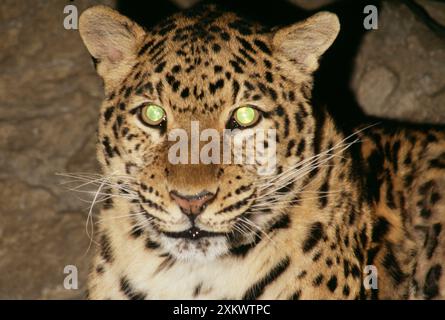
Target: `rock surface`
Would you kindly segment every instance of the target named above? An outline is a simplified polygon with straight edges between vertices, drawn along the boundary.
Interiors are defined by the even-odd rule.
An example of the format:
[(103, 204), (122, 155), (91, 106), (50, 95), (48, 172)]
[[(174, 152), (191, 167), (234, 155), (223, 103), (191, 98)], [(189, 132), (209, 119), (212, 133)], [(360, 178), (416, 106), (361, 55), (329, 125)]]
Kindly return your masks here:
[[(416, 122), (445, 123), (445, 39), (437, 36), (405, 6), (385, 1), (380, 11), (378, 29), (367, 33), (360, 48), (356, 60), (352, 83), (352, 87), (355, 92), (359, 103), (367, 114), (383, 117)], [(422, 1), (435, 19), (445, 25), (445, 3)]]
[[(82, 297), (90, 253), (86, 253), (90, 242), (85, 230), (88, 204), (79, 200), (79, 195), (68, 191), (57, 172), (97, 172), (94, 150), (96, 123), (102, 92), (100, 81), (96, 75), (87, 52), (84, 48), (77, 31), (63, 29), (63, 7), (74, 2), (80, 12), (87, 7), (99, 3), (117, 6), (114, 0), (77, 0), (73, 2), (54, 0), (25, 1), (3, 0), (0, 9), (0, 70), (0, 185), (0, 298), (50, 299), (54, 298), (73, 299)], [(367, 34), (356, 58), (352, 86), (365, 111), (370, 114), (416, 121), (445, 122), (445, 42), (433, 34), (403, 6), (385, 4), (381, 10), (379, 29)], [(79, 272), (79, 290), (66, 290), (63, 286), (64, 275), (63, 270), (66, 265), (75, 265)], [(436, 3), (428, 6), (439, 20), (445, 16), (444, 4)]]
[[(78, 200), (78, 195), (68, 192), (57, 172), (97, 171), (97, 167), (94, 155), (95, 134), (99, 103), (102, 97), (101, 85), (76, 30), (66, 30), (63, 26), (63, 9), (68, 2), (54, 0), (27, 1), (3, 0), (0, 10), (0, 53), (0, 184), (0, 299), (22, 298), (37, 299), (66, 298), (82, 298), (88, 267), (89, 256), (87, 252), (89, 241), (85, 231), (87, 204)], [(78, 267), (80, 288), (76, 290), (63, 289), (64, 268), (67, 264)], [(75, 1), (79, 12), (99, 1)], [(100, 1), (105, 4), (114, 5), (114, 1)]]

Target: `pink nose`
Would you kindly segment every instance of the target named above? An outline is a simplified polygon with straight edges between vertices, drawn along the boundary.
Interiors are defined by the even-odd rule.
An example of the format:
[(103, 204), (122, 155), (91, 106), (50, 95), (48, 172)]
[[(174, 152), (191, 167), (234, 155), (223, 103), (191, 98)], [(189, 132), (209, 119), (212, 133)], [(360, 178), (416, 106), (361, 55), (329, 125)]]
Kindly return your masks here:
[(195, 195), (185, 195), (181, 194), (176, 191), (170, 191), (170, 195), (180, 208), (182, 212), (190, 217), (195, 217), (201, 213), (206, 207), (214, 198), (215, 194), (205, 191), (199, 193)]

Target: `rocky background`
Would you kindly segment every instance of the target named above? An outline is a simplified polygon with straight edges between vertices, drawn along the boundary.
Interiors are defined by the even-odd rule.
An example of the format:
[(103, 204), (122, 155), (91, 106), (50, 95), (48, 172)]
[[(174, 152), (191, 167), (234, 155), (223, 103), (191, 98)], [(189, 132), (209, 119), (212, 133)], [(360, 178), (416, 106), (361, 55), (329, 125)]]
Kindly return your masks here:
[[(0, 5), (0, 245), (0, 299), (73, 299), (82, 298), (88, 267), (88, 262), (94, 247), (88, 251), (90, 241), (86, 233), (85, 226), (89, 205), (84, 196), (68, 191), (63, 177), (57, 176), (57, 172), (97, 172), (94, 150), (96, 123), (98, 108), (102, 96), (101, 83), (94, 71), (92, 64), (76, 30), (64, 30), (63, 25), (63, 8), (68, 4), (74, 4), (81, 11), (89, 6), (100, 3), (126, 10), (132, 5), (118, 3), (114, 0), (93, 1), (89, 0), (64, 1), (60, 0), (3, 0)], [(399, 2), (383, 2), (379, 10), (379, 30), (364, 33), (351, 60), (351, 74), (347, 75), (348, 85), (363, 111), (367, 114), (416, 122), (445, 123), (445, 40), (436, 35), (405, 6)], [(79, 271), (79, 290), (65, 290), (63, 286), (65, 265), (76, 265)], [(343, 0), (288, 0), (303, 10), (316, 10), (324, 6), (334, 6)], [(423, 0), (419, 1), (437, 21), (445, 25), (445, 4), (438, 1)], [(158, 1), (162, 6), (175, 9), (193, 4), (195, 0)], [(274, 10), (275, 1), (270, 1), (270, 10)], [(326, 63), (335, 63), (334, 55)], [(356, 11), (356, 16), (365, 15), (360, 11)], [(352, 27), (362, 29), (360, 24)]]

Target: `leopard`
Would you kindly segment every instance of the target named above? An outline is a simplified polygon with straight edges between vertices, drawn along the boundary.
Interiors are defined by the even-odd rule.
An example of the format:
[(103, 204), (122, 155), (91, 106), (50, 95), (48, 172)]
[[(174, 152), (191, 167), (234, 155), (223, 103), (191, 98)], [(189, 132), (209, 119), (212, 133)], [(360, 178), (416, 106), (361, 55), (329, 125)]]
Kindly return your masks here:
[[(445, 295), (444, 259), (445, 255), (445, 196), (445, 132), (442, 126), (412, 125), (389, 121), (365, 121), (352, 128), (344, 127), (328, 108), (313, 103), (314, 76), (324, 53), (331, 47), (340, 31), (340, 20), (334, 13), (323, 11), (288, 26), (267, 27), (210, 3), (179, 12), (148, 29), (107, 6), (95, 6), (85, 10), (79, 18), (79, 33), (103, 82), (104, 98), (100, 111), (97, 138), (97, 157), (102, 172), (97, 193), (107, 195), (97, 216), (97, 247), (88, 281), (87, 298), (127, 300), (170, 299), (290, 300), (305, 299), (443, 299)], [(168, 136), (177, 128), (191, 134), (193, 121), (203, 129), (213, 129), (220, 135), (229, 128), (234, 136), (243, 135), (249, 129), (274, 130), (276, 166), (266, 175), (260, 173), (261, 163), (201, 162), (172, 163), (168, 153), (175, 144)], [(264, 151), (272, 147), (269, 140), (259, 138)], [(252, 114), (253, 118), (243, 122), (241, 117)], [(198, 151), (206, 146), (198, 143)]]

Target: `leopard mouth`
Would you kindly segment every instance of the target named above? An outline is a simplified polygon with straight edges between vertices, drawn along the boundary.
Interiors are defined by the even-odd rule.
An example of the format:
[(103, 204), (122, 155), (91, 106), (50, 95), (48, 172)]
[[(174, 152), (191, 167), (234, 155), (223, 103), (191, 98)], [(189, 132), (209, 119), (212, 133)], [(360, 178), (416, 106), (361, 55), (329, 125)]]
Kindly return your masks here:
[(172, 232), (160, 231), (166, 236), (172, 238), (179, 239), (198, 240), (203, 238), (216, 237), (226, 236), (226, 234), (225, 233), (215, 232), (211, 232), (204, 230), (198, 228), (198, 227), (194, 226), (186, 230), (179, 232)]

